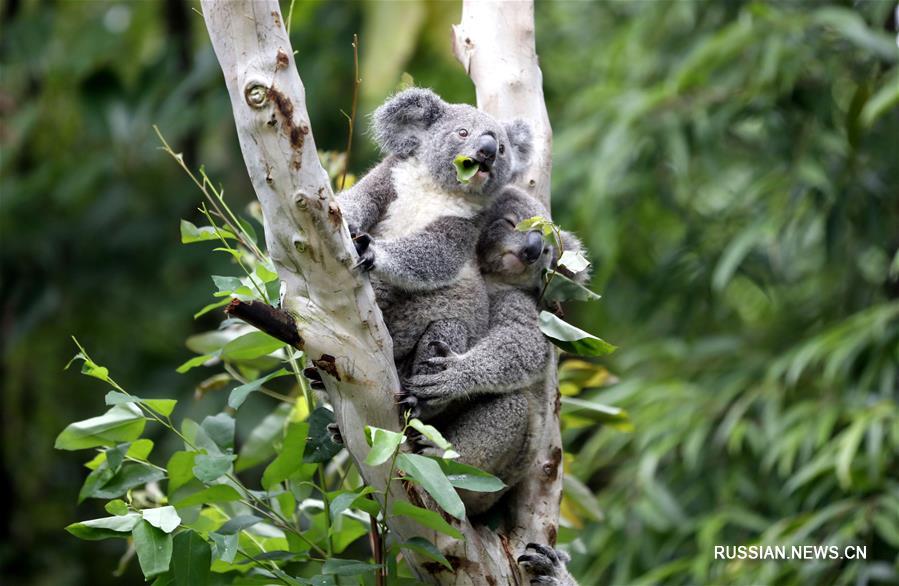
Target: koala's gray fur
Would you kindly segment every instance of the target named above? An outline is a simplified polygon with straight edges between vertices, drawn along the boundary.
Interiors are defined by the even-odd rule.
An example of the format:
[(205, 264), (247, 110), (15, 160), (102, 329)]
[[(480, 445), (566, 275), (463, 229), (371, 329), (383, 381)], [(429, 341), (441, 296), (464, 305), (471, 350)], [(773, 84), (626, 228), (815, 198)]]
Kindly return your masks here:
[[(521, 121), (504, 124), (471, 106), (446, 103), (430, 90), (415, 88), (397, 94), (374, 112), (373, 134), (386, 157), (357, 183), (337, 196), (344, 217), (357, 242), (363, 268), (370, 270), (376, 296), (394, 343), (394, 356), (400, 366), (429, 358), (429, 342), (440, 339), (458, 353), (467, 349), (471, 341), (480, 337), (487, 326), (488, 303), (487, 292), (477, 264), (475, 247), (483, 222), (483, 209), (500, 189), (513, 180), (526, 161), (531, 147), (530, 129)], [(468, 183), (459, 182), (453, 162), (458, 155), (469, 157), (478, 163), (480, 169)], [(359, 247), (360, 235), (364, 235), (365, 244)], [(412, 354), (418, 343), (420, 352)]]
[[(467, 351), (429, 359), (428, 363), (445, 369), (435, 373), (416, 373), (404, 382), (404, 390), (415, 398), (423, 419), (439, 428), (461, 456), (460, 461), (478, 467), (499, 477), (510, 489), (521, 480), (537, 448), (532, 442), (533, 432), (545, 416), (545, 368), (553, 353), (551, 345), (539, 330), (539, 297), (543, 272), (557, 260), (559, 253), (534, 232), (524, 233), (514, 228), (520, 221), (535, 216), (547, 216), (546, 210), (533, 199), (516, 188), (507, 187), (485, 214), (485, 224), (477, 246), (479, 263), (488, 287), (490, 307), (488, 332)], [(487, 511), (504, 492), (483, 493), (459, 491), (470, 516)], [(578, 251), (582, 247), (574, 236), (563, 232), (563, 248)]]

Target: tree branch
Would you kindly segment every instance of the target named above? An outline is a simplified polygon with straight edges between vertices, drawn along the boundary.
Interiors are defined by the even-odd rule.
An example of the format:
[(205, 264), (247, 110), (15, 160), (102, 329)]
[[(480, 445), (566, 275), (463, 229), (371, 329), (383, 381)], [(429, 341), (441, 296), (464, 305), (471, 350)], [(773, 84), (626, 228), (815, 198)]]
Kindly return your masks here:
[(295, 321), (288, 313), (273, 307), (263, 302), (254, 300), (248, 303), (234, 298), (225, 309), (225, 313), (238, 318), (277, 339), (299, 350), (303, 350), (304, 342), (297, 329)]

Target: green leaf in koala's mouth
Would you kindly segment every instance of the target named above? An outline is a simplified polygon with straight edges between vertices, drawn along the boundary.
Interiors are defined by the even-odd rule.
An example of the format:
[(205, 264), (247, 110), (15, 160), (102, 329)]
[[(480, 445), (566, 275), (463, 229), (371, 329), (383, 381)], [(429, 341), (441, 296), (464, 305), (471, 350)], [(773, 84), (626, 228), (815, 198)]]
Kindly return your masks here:
[(453, 164), (456, 169), (457, 178), (460, 183), (467, 184), (470, 180), (479, 170), (479, 163), (470, 157), (459, 155), (454, 159)]

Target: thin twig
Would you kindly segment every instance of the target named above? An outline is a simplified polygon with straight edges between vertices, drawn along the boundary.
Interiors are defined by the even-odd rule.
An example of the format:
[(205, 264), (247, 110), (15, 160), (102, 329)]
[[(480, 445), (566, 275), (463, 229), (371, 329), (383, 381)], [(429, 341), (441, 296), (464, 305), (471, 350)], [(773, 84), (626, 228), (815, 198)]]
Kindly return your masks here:
[(358, 92), (362, 81), (359, 77), (358, 40), (358, 35), (354, 33), (352, 43), (354, 58), (354, 77), (353, 94), (350, 117), (348, 115), (348, 133), (347, 146), (344, 159), (344, 164), (341, 177), (339, 190), (343, 190), (345, 186), (346, 175), (349, 167), (357, 108)]

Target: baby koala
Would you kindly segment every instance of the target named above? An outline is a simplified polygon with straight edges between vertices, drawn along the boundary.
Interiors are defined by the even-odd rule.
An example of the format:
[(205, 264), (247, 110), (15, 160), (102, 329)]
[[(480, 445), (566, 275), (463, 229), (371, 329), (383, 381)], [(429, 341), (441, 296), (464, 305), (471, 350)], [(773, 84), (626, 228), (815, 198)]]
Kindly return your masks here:
[[(356, 184), (336, 197), (360, 255), (359, 267), (368, 272), (394, 344), (394, 357), (401, 371), (412, 372), (416, 343), (427, 349), (430, 341), (440, 339), (456, 352), (466, 351), (470, 342), (482, 336), (487, 324), (487, 293), (478, 269), (475, 247), (482, 225), (484, 207), (525, 167), (531, 148), (531, 133), (524, 121), (505, 123), (467, 104), (448, 104), (428, 89), (412, 88), (397, 94), (374, 112), (373, 134), (386, 157)], [(428, 350), (420, 351), (419, 362), (431, 357)], [(467, 167), (468, 172), (460, 176), (457, 166)]]
[[(531, 438), (545, 416), (545, 370), (547, 363), (554, 355), (551, 345), (539, 329), (540, 293), (543, 283), (543, 273), (554, 266), (561, 253), (546, 242), (539, 231), (521, 232), (515, 228), (523, 220), (536, 216), (547, 216), (546, 210), (531, 197), (514, 187), (507, 187), (485, 213), (485, 225), (477, 245), (479, 264), (489, 292), (489, 322), (486, 334), (468, 350), (458, 353), (438, 342), (430, 344), (442, 355), (428, 359), (428, 365), (443, 369), (435, 373), (415, 373), (404, 381), (407, 405), (413, 406), (423, 420), (437, 427), (461, 454), (460, 461), (491, 473), (503, 480), (508, 490), (522, 480), (536, 451)], [(477, 515), (489, 509), (505, 492), (478, 493), (459, 490), (469, 515)], [(581, 243), (570, 233), (562, 232), (562, 243), (565, 250), (581, 250)], [(440, 451), (424, 448), (425, 453)]]

